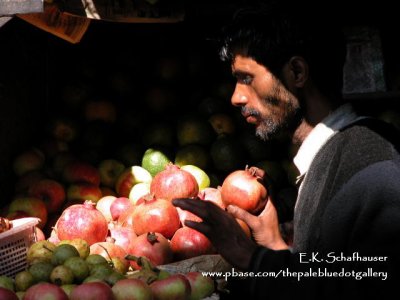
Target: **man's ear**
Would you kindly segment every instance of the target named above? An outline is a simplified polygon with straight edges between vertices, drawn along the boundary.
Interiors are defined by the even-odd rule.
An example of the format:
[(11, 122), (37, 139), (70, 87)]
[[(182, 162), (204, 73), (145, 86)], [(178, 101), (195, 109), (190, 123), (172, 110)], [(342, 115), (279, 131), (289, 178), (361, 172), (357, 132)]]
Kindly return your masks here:
[(294, 56), (289, 59), (288, 66), (292, 76), (292, 81), (295, 86), (295, 87), (300, 88), (304, 87), (305, 84), (309, 78), (309, 68), (308, 64), (303, 57), (299, 56)]

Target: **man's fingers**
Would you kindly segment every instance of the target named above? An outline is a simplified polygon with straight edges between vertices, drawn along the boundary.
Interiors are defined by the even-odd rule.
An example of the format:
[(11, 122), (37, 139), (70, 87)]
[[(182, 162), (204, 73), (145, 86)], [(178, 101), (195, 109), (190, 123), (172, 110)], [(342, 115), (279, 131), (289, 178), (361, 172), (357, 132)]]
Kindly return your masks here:
[(238, 207), (233, 205), (229, 205), (227, 208), (227, 211), (236, 218), (243, 220), (251, 229), (255, 228), (258, 225), (259, 221), (257, 217), (242, 209)]

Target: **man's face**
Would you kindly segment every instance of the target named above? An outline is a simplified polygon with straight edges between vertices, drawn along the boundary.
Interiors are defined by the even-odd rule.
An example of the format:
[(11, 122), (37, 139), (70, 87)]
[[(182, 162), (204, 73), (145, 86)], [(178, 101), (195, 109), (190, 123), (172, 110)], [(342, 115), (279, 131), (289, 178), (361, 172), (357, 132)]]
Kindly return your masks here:
[(281, 81), (270, 72), (267, 68), (248, 57), (237, 55), (232, 64), (232, 72), (237, 80), (235, 89), (231, 99), (233, 105), (241, 108), (241, 112), (247, 122), (255, 125), (256, 129), (256, 135), (262, 139), (266, 140), (298, 123), (300, 116), (300, 107), (298, 99), (285, 87)]

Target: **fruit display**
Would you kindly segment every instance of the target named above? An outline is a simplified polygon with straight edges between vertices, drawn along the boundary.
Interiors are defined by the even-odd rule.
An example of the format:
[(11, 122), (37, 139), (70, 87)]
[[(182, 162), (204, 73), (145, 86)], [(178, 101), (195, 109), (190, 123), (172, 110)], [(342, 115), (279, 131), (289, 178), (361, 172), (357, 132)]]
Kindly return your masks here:
[[(280, 189), (291, 188), (297, 174), (292, 165), (285, 138), (267, 142), (259, 140), (237, 110), (230, 106), (229, 99), (233, 86), (229, 75), (213, 60), (207, 62), (209, 52), (201, 47), (189, 51), (183, 48), (176, 53), (168, 51), (160, 55), (158, 41), (150, 40), (147, 46), (106, 54), (113, 57), (112, 62), (102, 61), (105, 56), (101, 49), (84, 52), (94, 54), (82, 60), (78, 50), (67, 53), (53, 45), (64, 56), (50, 56), (48, 96), (55, 100), (50, 102), (40, 132), (33, 143), (15, 152), (11, 161), (14, 192), (0, 211), (0, 216), (10, 220), (31, 216), (39, 218), (40, 222), (35, 229), (37, 241), (27, 250), (28, 268), (14, 275), (12, 292), (29, 299), (39, 299), (43, 293), (49, 293), (56, 299), (81, 299), (85, 294), (98, 299), (125, 299), (131, 297), (142, 299), (201, 299), (215, 292), (215, 280), (195, 271), (171, 275), (157, 267), (186, 261), (204, 255), (210, 256), (218, 254), (207, 237), (184, 224), (185, 220), (202, 221), (196, 216), (173, 206), (170, 201), (175, 198), (196, 198), (200, 201), (211, 201), (223, 209), (230, 204), (235, 204), (257, 214), (265, 203), (268, 192), (246, 168), (247, 165), (262, 168)], [(237, 221), (250, 238), (252, 233), (246, 223)], [(144, 66), (141, 58), (153, 56), (148, 65)], [(53, 64), (66, 71), (60, 75)], [(7, 228), (2, 220), (0, 230)], [(101, 67), (97, 61), (105, 62)]]
[[(204, 276), (199, 272), (171, 273), (157, 268), (150, 259), (140, 256), (128, 255), (122, 250), (123, 255), (118, 258), (111, 242), (105, 242), (89, 246), (82, 238), (72, 240), (66, 240), (56, 245), (46, 240), (37, 242), (30, 246), (28, 250), (29, 264), (26, 270), (18, 272), (14, 277), (0, 276), (0, 299), (31, 299), (35, 300), (50, 299), (103, 299), (107, 300), (130, 299), (203, 299), (212, 295), (216, 290), (216, 283), (214, 278)], [(137, 271), (128, 271), (128, 267), (123, 267), (123, 261), (130, 261), (137, 267)], [(171, 258), (173, 252), (169, 249)]]

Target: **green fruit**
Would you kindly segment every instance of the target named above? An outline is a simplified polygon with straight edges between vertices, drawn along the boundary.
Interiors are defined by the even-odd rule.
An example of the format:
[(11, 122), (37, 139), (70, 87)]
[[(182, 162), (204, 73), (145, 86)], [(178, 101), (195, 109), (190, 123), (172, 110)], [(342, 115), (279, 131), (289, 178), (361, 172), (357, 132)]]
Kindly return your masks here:
[(199, 187), (199, 190), (201, 190), (205, 188), (210, 186), (210, 179), (206, 172), (200, 168), (194, 165), (185, 165), (181, 167), (181, 169), (190, 173), (194, 176)]
[(23, 300), (25, 293), (25, 291), (17, 291), (16, 294), (18, 298), (18, 299)]
[(88, 265), (90, 270), (93, 266), (100, 264), (108, 264), (108, 261), (102, 256), (98, 254), (90, 254), (85, 260)]
[(98, 264), (100, 265), (95, 265), (91, 268), (90, 272), (90, 276), (93, 277), (100, 278), (98, 279), (104, 280), (114, 271), (112, 267), (110, 265), (106, 264)]
[(72, 271), (67, 266), (63, 265), (57, 265), (53, 270), (50, 275), (50, 282), (59, 286), (66, 284), (72, 284), (74, 280), (74, 275)]
[(113, 257), (111, 260), (114, 270), (122, 274), (124, 274), (128, 271), (129, 265), (119, 257)]
[(69, 244), (73, 246), (78, 250), (79, 254), (80, 257), (84, 259), (87, 258), (90, 253), (90, 247), (88, 243), (83, 239), (79, 238), (74, 238), (76, 239), (68, 240), (64, 240), (60, 241), (59, 245), (64, 244)]
[(25, 291), (36, 282), (33, 276), (29, 271), (25, 270), (20, 272), (15, 275), (15, 287), (16, 291)]
[(51, 261), (51, 259), (53, 252), (56, 247), (56, 245), (46, 240), (36, 242), (30, 246), (27, 252), (27, 260), (29, 264), (35, 263), (43, 261)]
[(112, 286), (118, 281), (124, 279), (126, 279), (126, 276), (116, 271), (114, 271), (108, 275), (105, 279), (106, 282), (111, 286)]
[(0, 287), (8, 289), (12, 291), (15, 291), (14, 280), (10, 277), (3, 275), (1, 276), (0, 277)]
[(64, 291), (67, 295), (69, 297), (72, 291), (77, 285), (75, 284), (65, 284), (60, 286)]
[(85, 278), (89, 276), (90, 272), (88, 263), (83, 259), (80, 257), (70, 257), (64, 262), (64, 266), (67, 266), (72, 272), (77, 283), (78, 282), (82, 282)]
[(54, 267), (52, 263), (48, 262), (39, 262), (34, 264), (29, 267), (29, 271), (32, 275), (34, 279), (35, 283), (42, 282), (50, 282), (50, 276), (52, 271)]
[(142, 162), (141, 166), (148, 171), (151, 175), (153, 177), (158, 173), (164, 170), (167, 164), (171, 162), (172, 162), (171, 157), (167, 152), (166, 150), (159, 148), (150, 148), (145, 151), (145, 152), (142, 158)]
[(55, 248), (52, 256), (51, 261), (54, 265), (62, 265), (68, 258), (73, 257), (79, 257), (80, 255), (77, 249), (73, 246), (69, 244), (63, 244), (59, 245)]
[(105, 280), (99, 278), (94, 276), (89, 276), (81, 283), (94, 282), (104, 282), (105, 284)]

